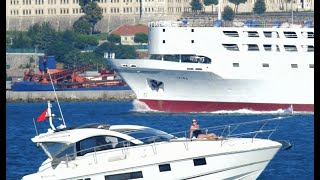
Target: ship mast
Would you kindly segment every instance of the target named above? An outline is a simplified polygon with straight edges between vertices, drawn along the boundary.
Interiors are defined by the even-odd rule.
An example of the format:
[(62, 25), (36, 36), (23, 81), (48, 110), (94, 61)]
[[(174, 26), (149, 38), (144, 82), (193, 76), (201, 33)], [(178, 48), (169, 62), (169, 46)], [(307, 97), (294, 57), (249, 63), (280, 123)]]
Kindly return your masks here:
[(53, 113), (52, 115), (51, 110), (52, 105), (51, 104), (49, 100), (48, 103), (48, 112), (49, 122), (52, 130), (56, 130), (52, 122)]
[(222, 0), (218, 0), (218, 20), (221, 20), (221, 6)]

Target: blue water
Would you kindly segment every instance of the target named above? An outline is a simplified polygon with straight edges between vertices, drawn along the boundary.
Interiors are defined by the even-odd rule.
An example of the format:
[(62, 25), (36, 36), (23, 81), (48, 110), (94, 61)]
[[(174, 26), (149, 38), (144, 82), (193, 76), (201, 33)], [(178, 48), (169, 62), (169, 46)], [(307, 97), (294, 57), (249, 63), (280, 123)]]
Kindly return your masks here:
[[(210, 127), (218, 125), (223, 125), (231, 123), (257, 120), (270, 118), (279, 116), (279, 114), (248, 114), (230, 113), (226, 114), (208, 113), (194, 113), (190, 114), (180, 113), (168, 113), (140, 112), (134, 111), (134, 107), (132, 102), (67, 102), (60, 103), (65, 120), (68, 127), (76, 126), (88, 123), (129, 124), (133, 124), (147, 126), (155, 128), (171, 133), (178, 131), (184, 131), (189, 129), (191, 119), (195, 117), (198, 121), (201, 127)], [(281, 149), (263, 172), (258, 179), (304, 179), (302, 180), (314, 179), (314, 114), (299, 114), (279, 123), (278, 131), (273, 134), (271, 139), (281, 139), (288, 140), (295, 146), (289, 150), (285, 150)], [(31, 139), (36, 134), (32, 119), (37, 117), (47, 107), (47, 103), (6, 103), (6, 109), (6, 179), (11, 180), (21, 179), (23, 175), (36, 172), (41, 163), (47, 158), (42, 150), (32, 143)], [(49, 127), (48, 121), (36, 123), (38, 132), (46, 132)], [(53, 104), (53, 113), (60, 117), (58, 107), (56, 103)], [(57, 120), (54, 125), (58, 125)]]

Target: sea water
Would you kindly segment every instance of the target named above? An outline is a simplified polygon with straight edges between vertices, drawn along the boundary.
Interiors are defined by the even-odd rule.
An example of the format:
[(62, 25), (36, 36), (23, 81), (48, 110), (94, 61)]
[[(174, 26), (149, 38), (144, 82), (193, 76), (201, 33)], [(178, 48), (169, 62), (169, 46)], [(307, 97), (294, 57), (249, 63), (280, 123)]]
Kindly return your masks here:
[[(88, 123), (123, 124), (127, 124), (147, 126), (165, 131), (171, 133), (185, 131), (189, 130), (191, 118), (196, 118), (201, 127), (209, 127), (233, 123), (260, 120), (282, 116), (280, 112), (270, 112), (232, 111), (205, 113), (168, 113), (148, 111), (137, 108), (134, 102), (65, 102), (60, 104), (63, 116), (65, 120), (67, 127), (73, 127)], [(302, 180), (314, 179), (314, 117), (313, 113), (300, 113), (279, 123), (278, 130), (271, 137), (271, 139), (284, 140), (289, 140), (294, 146), (288, 150), (281, 149), (270, 162), (258, 179), (304, 179)], [(21, 179), (24, 175), (37, 172), (40, 165), (47, 157), (40, 147), (39, 149), (31, 140), (36, 134), (33, 121), (47, 108), (47, 102), (42, 103), (6, 103), (6, 179), (11, 180)], [(35, 123), (37, 127), (38, 133), (46, 132), (49, 127), (49, 122), (47, 121)], [(57, 117), (61, 117), (57, 103), (53, 103), (52, 111)], [(61, 120), (55, 119), (54, 121), (55, 125), (63, 124)]]

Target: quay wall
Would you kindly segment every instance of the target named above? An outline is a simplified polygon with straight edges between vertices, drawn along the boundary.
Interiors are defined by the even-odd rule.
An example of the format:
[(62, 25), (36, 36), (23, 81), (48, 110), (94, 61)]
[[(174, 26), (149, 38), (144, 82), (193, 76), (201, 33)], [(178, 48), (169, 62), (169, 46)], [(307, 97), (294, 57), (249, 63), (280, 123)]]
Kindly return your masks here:
[[(64, 102), (71, 101), (69, 102), (88, 101), (131, 101), (135, 99), (136, 99), (136, 97), (135, 93), (131, 90), (112, 90), (108, 91), (56, 91), (57, 96), (60, 102)], [(26, 92), (22, 91), (6, 91), (6, 102), (42, 102), (50, 100), (55, 101), (55, 96), (53, 91), (30, 91)]]
[[(190, 13), (185, 13), (181, 14), (146, 14), (141, 17), (138, 15), (105, 15), (96, 25), (94, 29), (103, 32), (109, 32), (121, 25), (128, 24), (146, 24), (150, 21), (169, 20), (188, 19), (197, 21), (206, 19), (213, 20), (217, 19), (217, 13), (196, 14)], [(32, 17), (25, 17), (21, 16), (17, 17), (6, 16), (6, 31), (27, 31), (30, 26), (36, 24), (34, 23), (50, 22), (57, 30), (61, 31), (72, 28), (74, 22), (78, 20), (82, 16), (57, 16), (53, 17), (49, 16), (39, 17), (34, 16)], [(236, 14), (234, 21), (242, 21), (250, 19), (255, 20), (262, 20), (273, 21), (278, 20), (291, 22), (291, 13), (285, 12), (280, 13), (266, 13), (262, 15), (244, 14)], [(302, 22), (308, 20), (314, 21), (314, 12), (294, 12), (294, 22)]]

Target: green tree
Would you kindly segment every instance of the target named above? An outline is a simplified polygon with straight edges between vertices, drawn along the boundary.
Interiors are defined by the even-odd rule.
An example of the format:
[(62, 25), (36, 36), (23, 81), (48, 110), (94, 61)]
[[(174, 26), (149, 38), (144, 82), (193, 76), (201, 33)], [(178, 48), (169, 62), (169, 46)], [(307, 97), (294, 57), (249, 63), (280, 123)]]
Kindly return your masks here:
[[(94, 30), (94, 28), (98, 21), (100, 21), (103, 17), (102, 13), (102, 9), (100, 8), (95, 0), (80, 0), (79, 3), (80, 6), (84, 14), (83, 19), (86, 19), (90, 24), (90, 36)], [(86, 22), (82, 22), (83, 25)], [(78, 20), (79, 21), (81, 18)], [(83, 21), (82, 19), (81, 21)]]
[(83, 64), (80, 60), (80, 54), (81, 54), (79, 50), (74, 49), (72, 50), (68, 52), (67, 51), (63, 58), (63, 62), (65, 65), (69, 65), (74, 68), (75, 68), (80, 65), (84, 65)]
[(192, 10), (192, 11), (196, 11), (196, 12), (200, 10), (202, 10), (203, 6), (201, 2), (199, 1), (201, 0), (192, 0), (192, 2), (190, 3)]
[(106, 66), (106, 61), (104, 61), (102, 57), (98, 57), (95, 52), (82, 52), (84, 53), (80, 53), (80, 57), (79, 58), (80, 62), (82, 62), (82, 64), (88, 64), (92, 63), (97, 64), (101, 64), (105, 66)]
[(76, 21), (73, 25), (73, 27), (74, 31), (79, 33), (86, 34), (90, 34), (92, 29), (90, 22), (85, 18), (84, 17), (80, 17), (79, 20)]
[(34, 25), (29, 27), (27, 34), (32, 40), (32, 46), (36, 46), (37, 45), (39, 49), (43, 49), (44, 50), (48, 49), (49, 46), (56, 41), (57, 41), (57, 38), (58, 34), (53, 26), (49, 22), (45, 22), (40, 25), (39, 23), (34, 24)]
[(50, 55), (55, 56), (56, 60), (59, 62), (65, 63), (64, 55), (76, 49), (72, 46), (72, 44), (62, 41), (56, 41), (55, 43), (51, 44), (50, 44), (49, 48), (45, 51), (46, 55)]
[(228, 0), (230, 3), (235, 4), (234, 13), (238, 13), (238, 8), (239, 4), (243, 3), (243, 4), (247, 2), (247, 0)]
[(212, 5), (217, 5), (218, 4), (218, 0), (204, 0), (203, 2), (205, 6)]
[(144, 33), (138, 33), (134, 35), (134, 42), (137, 43), (148, 43), (148, 35)]
[(231, 7), (230, 6), (226, 6), (225, 8), (224, 6), (224, 10), (222, 16), (223, 20), (230, 21), (232, 21), (234, 18), (234, 13)]
[(76, 34), (76, 39), (74, 41), (74, 47), (78, 48), (79, 49), (83, 49), (89, 46), (97, 46), (98, 44), (98, 37), (94, 36), (87, 35), (83, 34), (78, 34), (77, 36)]
[(14, 36), (12, 40), (12, 46), (10, 47), (15, 48), (32, 48), (32, 38), (31, 40), (28, 36), (21, 32), (17, 32)]
[(136, 59), (138, 56), (136, 52), (134, 47), (125, 45), (117, 45), (109, 42), (105, 42), (96, 48), (94, 52), (95, 52), (97, 56), (102, 58), (105, 52), (109, 53), (111, 52), (115, 53), (115, 57), (118, 59)]
[(108, 34), (107, 40), (112, 43), (121, 43), (121, 39), (120, 35), (116, 34), (110, 34), (109, 36)]
[(265, 13), (266, 9), (266, 5), (264, 0), (257, 0), (254, 5), (253, 10), (254, 13), (257, 14), (261, 14)]

